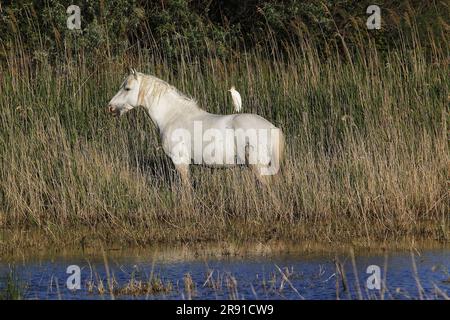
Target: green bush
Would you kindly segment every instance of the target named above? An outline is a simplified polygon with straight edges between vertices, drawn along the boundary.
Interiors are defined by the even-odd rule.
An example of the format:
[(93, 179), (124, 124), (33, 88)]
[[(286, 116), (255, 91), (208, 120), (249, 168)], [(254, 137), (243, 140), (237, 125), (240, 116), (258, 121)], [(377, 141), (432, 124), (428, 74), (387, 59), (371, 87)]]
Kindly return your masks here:
[[(439, 32), (449, 19), (448, 9), (442, 1), (431, 5), (421, 1), (377, 1), (382, 9), (382, 30), (367, 32), (365, 24), (367, 18), (366, 9), (373, 1), (342, 0), (338, 1), (255, 0), (245, 1), (236, 0), (222, 1), (201, 0), (197, 1), (181, 0), (145, 1), (141, 0), (111, 0), (107, 1), (87, 0), (15, 0), (2, 2), (0, 17), (1, 56), (5, 58), (5, 52), (19, 43), (38, 57), (64, 56), (73, 51), (87, 53), (91, 56), (114, 55), (138, 48), (163, 51), (166, 57), (179, 56), (183, 54), (179, 44), (183, 43), (200, 56), (212, 54), (221, 57), (232, 54), (234, 50), (259, 46), (276, 45), (282, 48), (286, 42), (297, 44), (310, 38), (318, 49), (325, 54), (330, 50), (350, 51), (357, 46), (361, 37), (372, 37), (378, 47), (383, 50), (396, 45), (399, 37), (415, 31), (426, 43), (429, 31), (443, 37)], [(66, 9), (71, 3), (81, 7), (82, 31), (69, 31), (66, 26), (67, 16)], [(419, 30), (411, 30), (412, 21)]]

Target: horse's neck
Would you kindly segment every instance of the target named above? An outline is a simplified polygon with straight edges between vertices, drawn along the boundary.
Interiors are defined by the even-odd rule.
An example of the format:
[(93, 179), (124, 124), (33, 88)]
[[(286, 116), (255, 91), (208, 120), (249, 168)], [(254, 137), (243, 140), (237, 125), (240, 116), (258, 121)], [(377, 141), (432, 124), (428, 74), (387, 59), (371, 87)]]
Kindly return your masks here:
[(163, 94), (158, 98), (153, 103), (145, 105), (146, 110), (154, 122), (160, 130), (164, 130), (166, 126), (170, 123), (171, 124), (178, 119), (186, 120), (186, 118), (192, 117), (202, 113), (206, 113), (207, 112), (201, 109), (193, 102), (189, 101), (185, 102), (181, 100), (182, 98), (177, 97), (175, 92), (168, 92)]

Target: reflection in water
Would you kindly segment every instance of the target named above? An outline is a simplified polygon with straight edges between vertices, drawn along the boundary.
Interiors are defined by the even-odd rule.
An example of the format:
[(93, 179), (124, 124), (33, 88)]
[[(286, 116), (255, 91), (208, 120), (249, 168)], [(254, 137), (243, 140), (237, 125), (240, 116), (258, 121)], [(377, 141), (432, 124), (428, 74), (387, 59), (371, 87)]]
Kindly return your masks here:
[[(312, 256), (296, 254), (243, 258), (218, 258), (178, 260), (157, 259), (153, 256), (133, 255), (109, 256), (106, 260), (102, 255), (76, 258), (64, 256), (14, 263), (14, 276), (24, 284), (23, 295), (28, 299), (197, 299), (336, 299), (379, 298), (392, 299), (413, 299), (424, 298), (441, 299), (450, 294), (450, 249), (445, 249), (423, 251), (420, 255), (415, 255), (413, 260), (410, 252), (399, 252), (386, 255), (356, 255), (353, 260), (350, 254)], [(66, 281), (71, 274), (65, 273), (70, 265), (79, 266), (81, 289), (73, 291), (67, 289)], [(12, 266), (4, 263), (0, 265), (1, 280), (0, 285), (4, 291)], [(376, 289), (377, 280), (387, 283), (380, 290)], [(375, 279), (378, 266), (381, 273), (381, 279)]]

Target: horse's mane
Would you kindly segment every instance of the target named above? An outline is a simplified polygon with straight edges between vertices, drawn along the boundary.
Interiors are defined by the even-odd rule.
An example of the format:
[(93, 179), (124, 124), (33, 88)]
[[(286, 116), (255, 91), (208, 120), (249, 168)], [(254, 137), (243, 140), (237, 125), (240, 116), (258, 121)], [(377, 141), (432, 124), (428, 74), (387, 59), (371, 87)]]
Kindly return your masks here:
[(145, 95), (151, 87), (153, 96), (160, 96), (166, 93), (174, 93), (176, 98), (178, 102), (191, 107), (200, 108), (196, 100), (180, 91), (175, 87), (171, 85), (165, 81), (154, 76), (141, 73), (138, 74), (142, 77), (142, 82), (144, 90), (141, 89), (140, 96), (141, 94)]

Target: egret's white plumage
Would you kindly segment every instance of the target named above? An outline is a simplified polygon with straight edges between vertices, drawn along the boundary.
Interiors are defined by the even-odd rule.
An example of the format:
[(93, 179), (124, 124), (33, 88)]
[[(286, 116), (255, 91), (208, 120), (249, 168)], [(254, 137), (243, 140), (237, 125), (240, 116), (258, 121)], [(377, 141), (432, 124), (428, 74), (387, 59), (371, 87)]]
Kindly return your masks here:
[(242, 101), (240, 93), (236, 90), (234, 86), (232, 86), (229, 91), (231, 94), (235, 112), (240, 112), (242, 108)]

